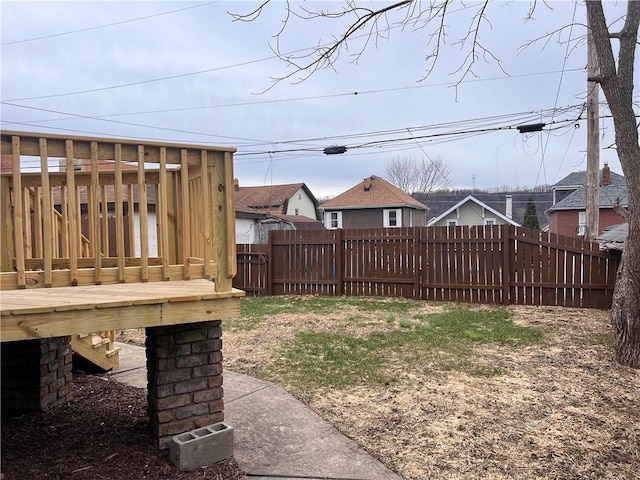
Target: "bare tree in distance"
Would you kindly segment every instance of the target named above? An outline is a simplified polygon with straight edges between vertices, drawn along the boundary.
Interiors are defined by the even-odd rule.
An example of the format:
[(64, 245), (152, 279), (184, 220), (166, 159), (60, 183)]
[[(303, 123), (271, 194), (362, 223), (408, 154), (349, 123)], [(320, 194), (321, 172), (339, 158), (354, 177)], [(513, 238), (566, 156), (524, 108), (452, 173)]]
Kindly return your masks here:
[(450, 173), (450, 168), (444, 159), (438, 155), (429, 159), (423, 158), (419, 160), (413, 157), (395, 157), (388, 161), (385, 167), (385, 179), (408, 194), (423, 193), (427, 195), (432, 191), (444, 188), (450, 185), (449, 177)]
[[(624, 365), (640, 369), (640, 145), (633, 101), (634, 73), (640, 21), (640, 1), (627, 1), (625, 16), (607, 21), (601, 0), (586, 0), (585, 5), (590, 31), (597, 54), (599, 73), (588, 80), (598, 83), (603, 90), (614, 124), (616, 149), (628, 187), (628, 209), (624, 215), (630, 227), (618, 272), (611, 313), (615, 347), (615, 359)], [(361, 3), (351, 0), (345, 2), (343, 9), (312, 11), (302, 7), (294, 11), (289, 3), (272, 2), (276, 5), (285, 5), (285, 18), (272, 46), (273, 52), (294, 69), (289, 74), (273, 79), (277, 82), (299, 75), (298, 81), (302, 81), (319, 70), (327, 68), (334, 69), (341, 52), (347, 51), (352, 61), (357, 63), (366, 48), (380, 40), (387, 40), (392, 29), (397, 28), (424, 29), (427, 33), (427, 46), (425, 78), (433, 71), (443, 51), (450, 28), (446, 20), (455, 7), (453, 0), (411, 0), (395, 1), (379, 8), (380, 3)], [(476, 4), (464, 4), (472, 13), (465, 33), (453, 43), (466, 53), (457, 70), (458, 84), (469, 75), (475, 76), (474, 65), (480, 60), (503, 64), (484, 45), (481, 35), (484, 30), (494, 28), (486, 11), (492, 3), (487, 0)], [(331, 41), (300, 53), (286, 53), (280, 50), (280, 37), (292, 18), (307, 20), (321, 19), (342, 22), (343, 30)], [(233, 14), (235, 21), (253, 21), (271, 1), (266, 0), (259, 8), (247, 14)], [(571, 25), (573, 20), (568, 19), (564, 26), (553, 32), (546, 32), (523, 47), (539, 42), (547, 42), (554, 35)], [(533, 19), (537, 8), (552, 8), (549, 3), (532, 0), (524, 22)], [(349, 49), (349, 42), (358, 38), (363, 42)], [(399, 20), (389, 19), (392, 12), (401, 16)], [(584, 41), (584, 37), (573, 39), (577, 43)]]

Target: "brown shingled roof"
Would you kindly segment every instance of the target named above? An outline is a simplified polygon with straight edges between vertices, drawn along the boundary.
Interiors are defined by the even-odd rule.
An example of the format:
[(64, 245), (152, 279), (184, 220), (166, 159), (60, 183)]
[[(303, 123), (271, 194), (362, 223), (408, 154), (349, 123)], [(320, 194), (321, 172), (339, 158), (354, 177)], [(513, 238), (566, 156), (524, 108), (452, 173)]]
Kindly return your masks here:
[[(286, 213), (286, 202), (301, 188), (305, 187), (305, 183), (297, 183), (293, 184), (274, 185), (264, 186), (236, 187), (235, 198), (236, 203), (267, 213)], [(313, 195), (310, 196), (313, 201)]]
[(385, 180), (376, 176), (372, 176), (365, 179), (358, 184), (334, 198), (322, 204), (321, 208), (326, 209), (349, 208), (402, 207), (406, 206), (424, 210), (428, 210), (428, 207)]

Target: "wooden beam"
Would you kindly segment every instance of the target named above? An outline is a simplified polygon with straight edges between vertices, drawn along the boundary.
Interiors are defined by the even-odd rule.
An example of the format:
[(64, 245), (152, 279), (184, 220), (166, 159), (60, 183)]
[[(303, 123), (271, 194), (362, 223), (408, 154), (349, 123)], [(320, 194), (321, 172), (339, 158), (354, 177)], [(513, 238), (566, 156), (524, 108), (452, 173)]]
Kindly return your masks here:
[[(90, 158), (90, 142), (97, 142), (99, 146), (99, 160), (114, 160), (115, 156), (114, 147), (115, 142), (122, 144), (123, 161), (138, 161), (137, 150), (140, 140), (122, 139), (68, 135), (47, 134), (4, 130), (1, 136), (0, 149), (1, 153), (11, 153), (11, 136), (17, 136), (21, 138), (21, 145), (20, 154), (25, 155), (39, 156), (38, 139), (44, 137), (48, 139), (50, 156), (55, 157), (65, 157), (65, 147), (64, 142), (68, 139), (74, 141), (74, 158)], [(188, 149), (188, 160), (195, 164), (199, 163), (200, 151), (204, 149), (213, 152), (237, 152), (236, 148), (194, 144), (151, 141), (144, 141), (143, 144), (147, 147), (144, 162), (159, 163), (159, 148), (164, 146), (167, 150), (167, 163), (181, 164), (181, 149)]]
[[(25, 284), (27, 289), (44, 288), (44, 271), (29, 271), (25, 273)], [(6, 291), (18, 289), (16, 272), (2, 272), (0, 276), (0, 291)], [(70, 270), (53, 270), (52, 275), (52, 287), (62, 287), (71, 286)], [(96, 285), (96, 274), (95, 269), (91, 268), (84, 269), (80, 268), (78, 272), (78, 286)], [(101, 269), (101, 275), (100, 279), (101, 285), (119, 284), (117, 267), (110, 268), (106, 267)], [(141, 267), (137, 266), (125, 267), (125, 284), (142, 283)], [(201, 279), (205, 278), (203, 263), (196, 264), (188, 263), (188, 279)], [(164, 279), (162, 266), (148, 266), (148, 283), (162, 282)], [(169, 280), (173, 281), (182, 280), (187, 280), (184, 275), (184, 265), (172, 265), (169, 269)], [(215, 277), (217, 273), (217, 266), (212, 262), (209, 269)]]
[(3, 295), (3, 304), (0, 313), (0, 341), (10, 341), (87, 333), (95, 331), (126, 329), (191, 323), (204, 321), (234, 318), (239, 315), (239, 300), (245, 293), (237, 290), (223, 294), (216, 294), (211, 288), (211, 282), (206, 280), (195, 280), (187, 282), (160, 282), (152, 284), (71, 287), (45, 290), (49, 295), (35, 297), (25, 290), (17, 290)]
[[(11, 179), (3, 176), (0, 180), (0, 212), (1, 217), (0, 240), (0, 259), (0, 271), (13, 271), (14, 265), (15, 250), (14, 243), (14, 229), (12, 212), (11, 191)], [(15, 202), (20, 203), (20, 197), (19, 192), (14, 191), (14, 196), (18, 192)], [(24, 263), (22, 267), (24, 270)]]

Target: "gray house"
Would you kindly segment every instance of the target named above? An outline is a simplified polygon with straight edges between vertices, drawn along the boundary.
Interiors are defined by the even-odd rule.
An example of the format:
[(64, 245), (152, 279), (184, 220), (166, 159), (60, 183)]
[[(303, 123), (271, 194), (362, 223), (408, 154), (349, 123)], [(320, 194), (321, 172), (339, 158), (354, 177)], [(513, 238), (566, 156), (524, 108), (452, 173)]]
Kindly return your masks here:
[(326, 229), (349, 228), (391, 228), (421, 226), (426, 226), (428, 207), (385, 180), (376, 176), (371, 176), (334, 198), (322, 204), (319, 208), (323, 215), (323, 221)]

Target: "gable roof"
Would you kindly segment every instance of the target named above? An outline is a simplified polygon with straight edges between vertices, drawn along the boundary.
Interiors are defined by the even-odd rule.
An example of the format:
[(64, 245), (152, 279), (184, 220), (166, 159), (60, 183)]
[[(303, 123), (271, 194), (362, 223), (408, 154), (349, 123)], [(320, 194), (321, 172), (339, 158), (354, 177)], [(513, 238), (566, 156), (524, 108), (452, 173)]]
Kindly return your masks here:
[(429, 212), (432, 217), (438, 217), (453, 205), (471, 195), (481, 202), (499, 212), (506, 212), (506, 198), (510, 195), (512, 199), (512, 220), (521, 224), (524, 222), (524, 217), (530, 196), (535, 204), (539, 224), (544, 226), (548, 221), (546, 210), (553, 205), (552, 191), (516, 191), (492, 192), (466, 189), (464, 190), (439, 190), (433, 191), (428, 194), (420, 193), (413, 194), (414, 198), (429, 205)]
[(481, 207), (489, 211), (497, 217), (510, 224), (516, 226), (520, 226), (516, 221), (507, 217), (483, 202), (477, 199), (474, 196), (470, 195), (465, 198), (457, 203), (440, 215), (430, 220), (427, 224), (430, 226), (447, 217), (451, 213), (457, 209), (461, 206), (469, 202), (472, 202)]
[(285, 213), (286, 205), (288, 201), (298, 190), (303, 189), (312, 202), (317, 206), (317, 201), (306, 185), (303, 183), (296, 183), (292, 184), (287, 184), (262, 186), (236, 187), (235, 194), (235, 203), (260, 211), (268, 213)]
[[(622, 206), (628, 206), (627, 192), (627, 188), (626, 184), (612, 184), (599, 187), (599, 204), (600, 208), (612, 208), (618, 198)], [(565, 198), (549, 208), (546, 212), (552, 212), (562, 210), (584, 210), (586, 207), (586, 187), (581, 186)]]
[[(569, 174), (567, 176), (560, 180), (552, 186), (553, 189), (573, 187), (578, 187), (586, 185), (587, 171), (577, 171)], [(626, 181), (625, 177), (610, 170), (610, 185), (626, 185)], [(599, 170), (599, 180), (601, 186), (602, 184), (602, 169)]]
[(394, 207), (406, 207), (424, 210), (428, 210), (427, 206), (412, 197), (397, 187), (377, 176), (372, 176), (365, 179), (353, 187), (321, 205), (320, 208), (324, 210), (331, 209), (352, 209)]

